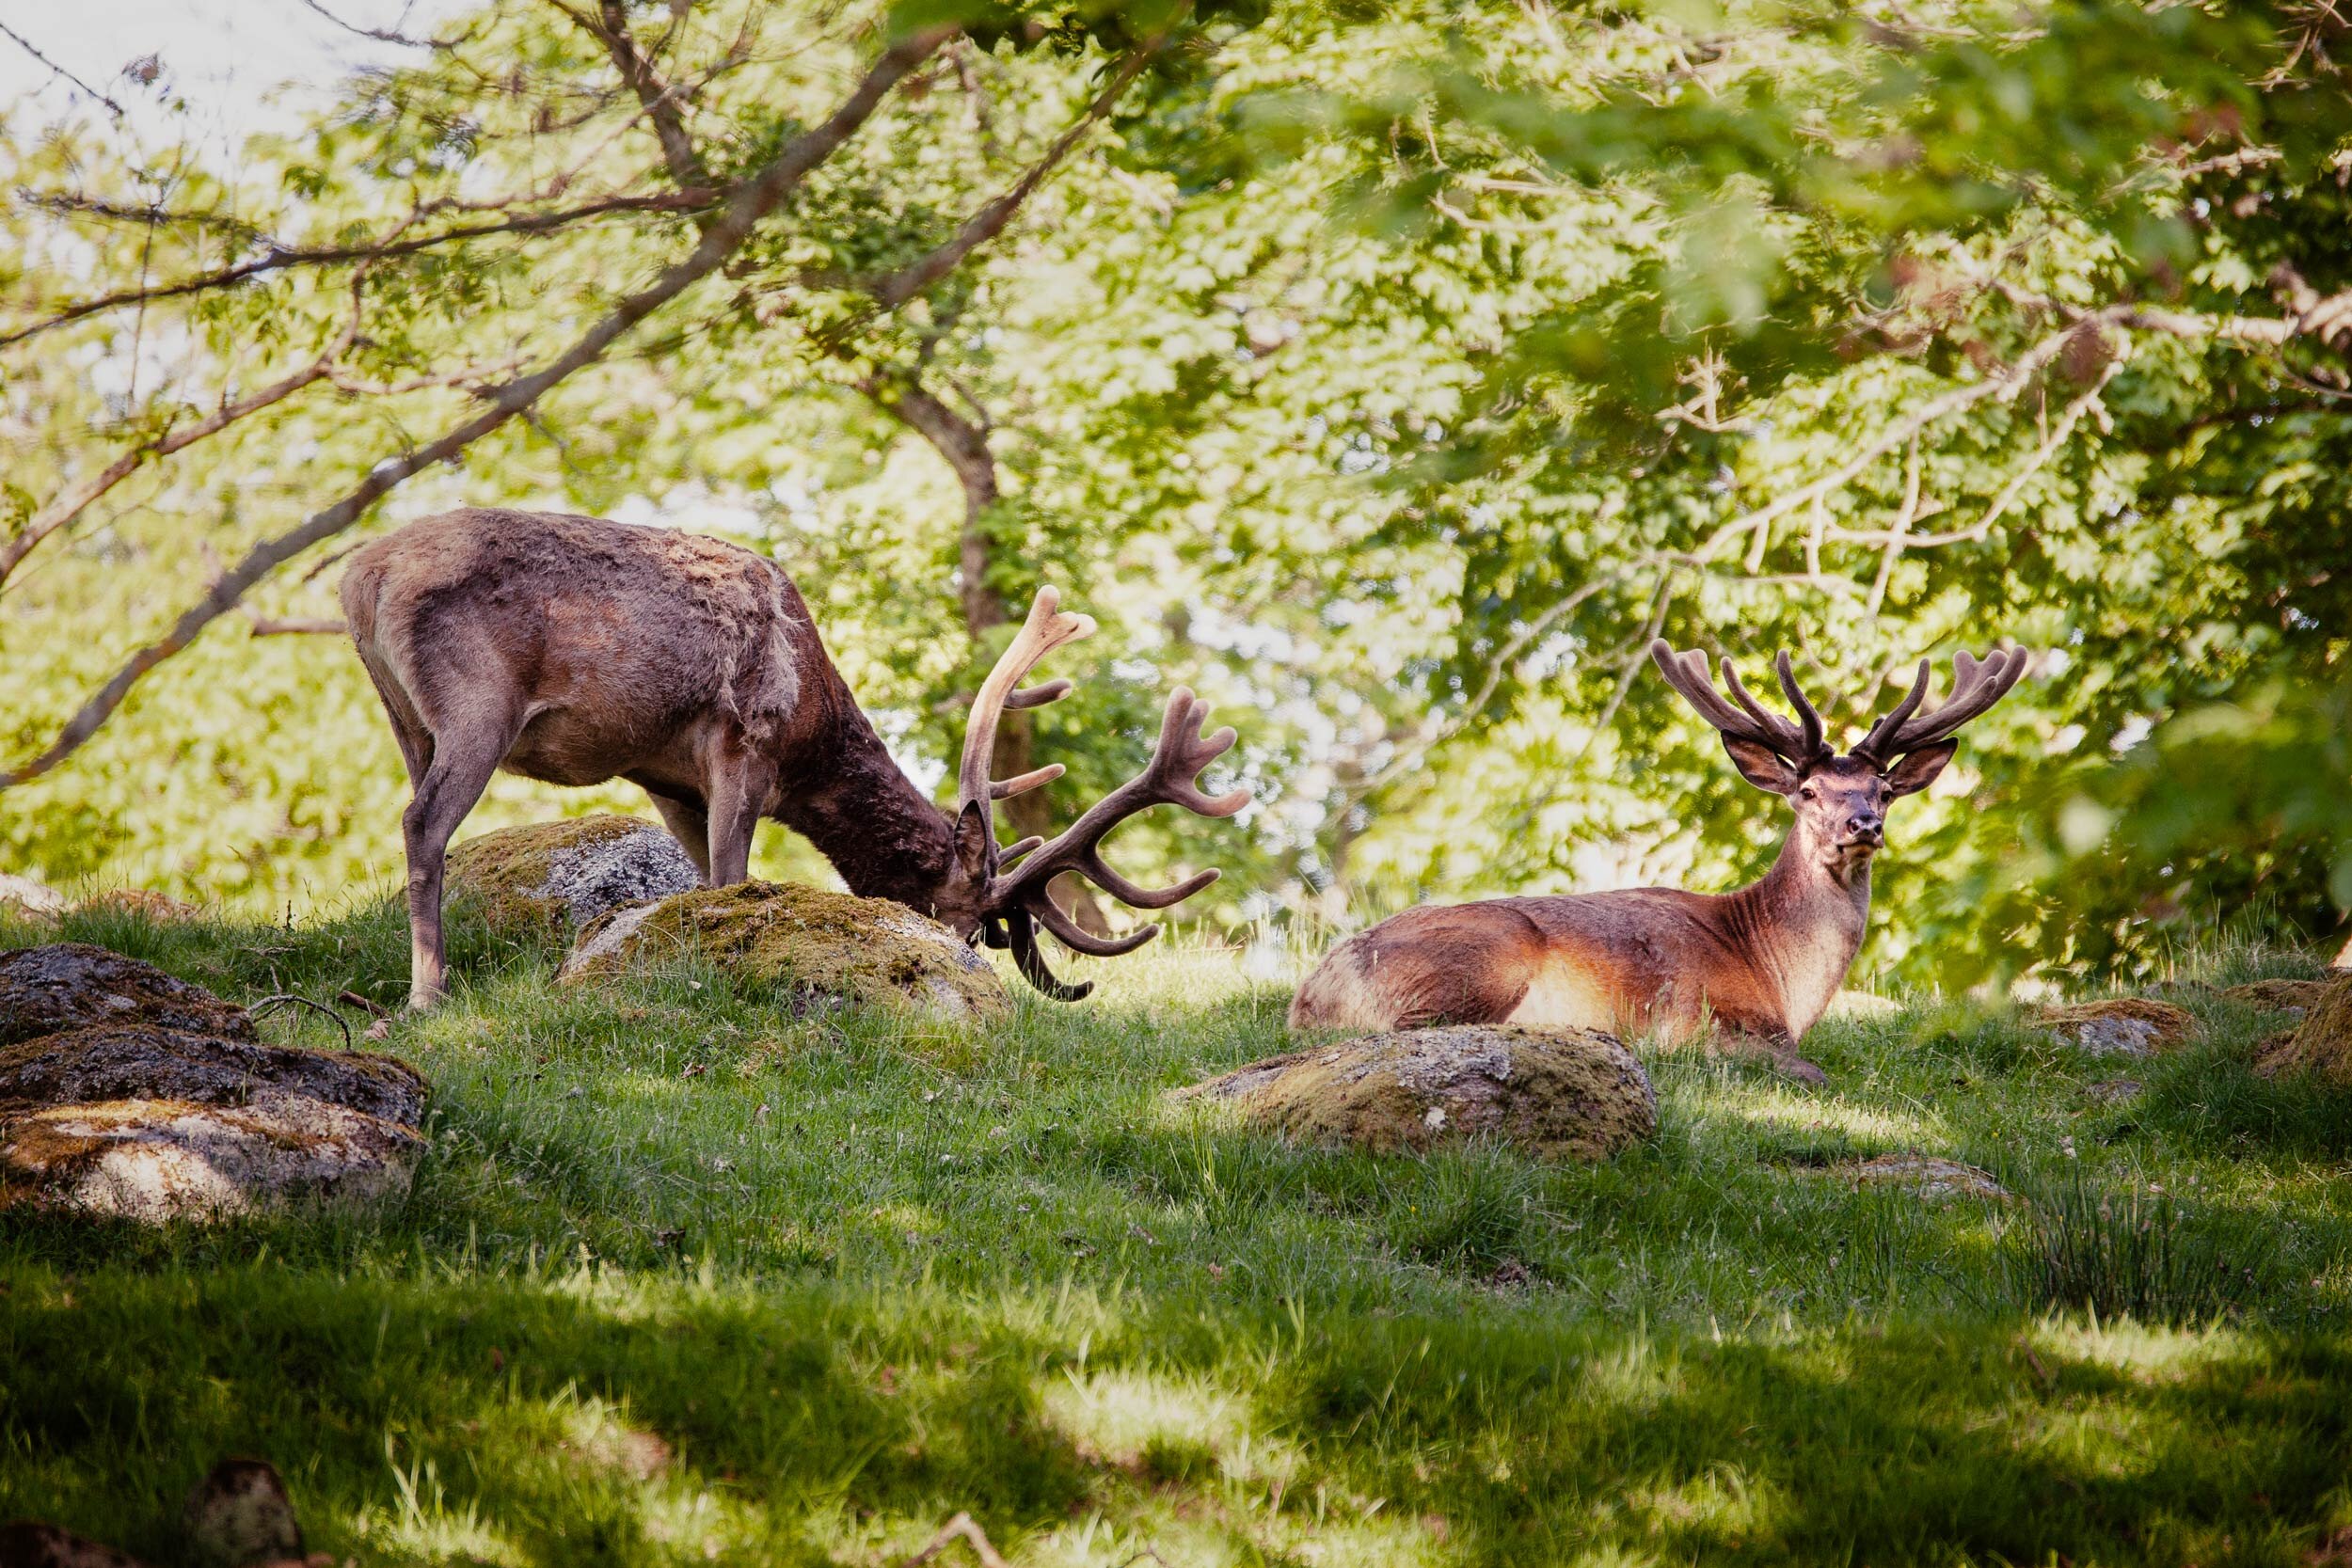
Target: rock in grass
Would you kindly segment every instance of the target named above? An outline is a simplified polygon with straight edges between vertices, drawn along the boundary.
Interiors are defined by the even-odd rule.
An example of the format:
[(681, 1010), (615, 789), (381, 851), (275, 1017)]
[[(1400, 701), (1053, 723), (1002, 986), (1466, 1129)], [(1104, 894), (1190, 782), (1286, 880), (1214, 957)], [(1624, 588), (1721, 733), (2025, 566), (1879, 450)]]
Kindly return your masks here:
[(21, 917), (50, 923), (67, 907), (67, 900), (61, 893), (36, 879), (11, 873), (0, 873), (0, 912), (12, 912)]
[(2086, 1098), (2096, 1103), (2106, 1104), (2125, 1103), (2139, 1097), (2144, 1091), (2144, 1085), (2139, 1080), (2120, 1078), (2096, 1082), (2087, 1085), (2083, 1091)]
[(135, 1022), (234, 1039), (253, 1038), (254, 1027), (245, 1010), (146, 963), (91, 944), (69, 942), (0, 954), (0, 1046), (93, 1023)]
[(1989, 1174), (1977, 1167), (1943, 1158), (1911, 1153), (1894, 1153), (1846, 1165), (1832, 1167), (1860, 1186), (1903, 1188), (1925, 1199), (1969, 1197), (2007, 1200), (2012, 1196)]
[(305, 1544), (288, 1492), (275, 1467), (261, 1460), (233, 1458), (219, 1462), (191, 1492), (183, 1509), (182, 1530), (192, 1558), (205, 1568), (246, 1568), (302, 1558)]
[(718, 889), (702, 889), (609, 914), (584, 930), (558, 975), (561, 984), (593, 981), (671, 960), (694, 958), (754, 986), (782, 994), (797, 1015), (871, 1006), (961, 1021), (1005, 1017), (1011, 1009), (1010, 996), (993, 968), (951, 931), (898, 903), (792, 885), (753, 881)]
[(292, 1097), (336, 1103), (375, 1118), (414, 1126), (421, 1119), (427, 1085), (414, 1068), (389, 1055), (346, 1051), (316, 1051), (213, 1037), (144, 1023), (97, 1024), (0, 1048), (0, 1118), (57, 1106), (133, 1099), (167, 1100), (234, 1108), (265, 1099)]
[(2125, 997), (2037, 1007), (2028, 1017), (2027, 1022), (2094, 1055), (2151, 1056), (2174, 1048), (2195, 1036), (2199, 1027), (2196, 1018), (2181, 1006), (2142, 997)]
[(1627, 1047), (1610, 1035), (1587, 1030), (1533, 1031), (1506, 1027), (1450, 1026), (1369, 1036), (1269, 1058), (1179, 1091), (1179, 1096), (1232, 1103), (1252, 1124), (1300, 1141), (1356, 1146), (1385, 1153), (1490, 1136), (1539, 1156), (1584, 1161), (1600, 1161), (1655, 1133), (1657, 1103), (1646, 1074)]
[(237, 1217), (292, 1206), (373, 1204), (405, 1196), (425, 1142), (419, 1131), (427, 1087), (414, 1069), (387, 1055), (273, 1046), (254, 1039), (249, 1016), (210, 993), (103, 949), (74, 945), (0, 957), (0, 991), (24, 1003), (10, 1018), (72, 1019), (92, 1012), (104, 1020), (0, 1046), (0, 1207), (157, 1223)]
[(2266, 1075), (2308, 1074), (2333, 1088), (2352, 1089), (2352, 974), (2326, 983), (2326, 990), (2310, 1007), (2300, 1023), (2292, 1031), (2265, 1041), (2258, 1057), (2257, 1070)]
[(51, 1525), (21, 1521), (0, 1527), (0, 1568), (143, 1568), (142, 1564), (131, 1556)]
[(470, 838), (450, 849), (446, 878), (452, 900), (496, 929), (579, 930), (610, 911), (641, 901), (660, 899), (698, 887), (701, 878), (678, 843), (661, 826), (635, 818), (607, 815), (518, 826)]
[(2264, 1010), (2301, 1017), (2320, 1002), (2334, 982), (2328, 980), (2266, 979), (2225, 988), (2220, 993), (2224, 998)]
[(230, 1107), (178, 1100), (140, 1098), (63, 1105), (11, 1117), (0, 1125), (0, 1208), (159, 1224), (241, 1218), (290, 1208), (359, 1208), (395, 1201), (406, 1195), (425, 1141), (415, 1129), (309, 1097), (278, 1095)]

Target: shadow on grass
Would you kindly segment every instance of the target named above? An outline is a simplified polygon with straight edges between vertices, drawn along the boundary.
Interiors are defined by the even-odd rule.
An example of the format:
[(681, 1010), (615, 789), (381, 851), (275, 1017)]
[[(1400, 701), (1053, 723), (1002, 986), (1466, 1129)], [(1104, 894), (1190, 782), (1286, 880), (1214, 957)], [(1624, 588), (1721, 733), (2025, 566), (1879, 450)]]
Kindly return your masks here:
[(2352, 1436), (2352, 1363), (2339, 1342), (2286, 1337), (2098, 1330), (2029, 1321), (1865, 1325), (1788, 1340), (1227, 1305), (1173, 1309), (1076, 1287), (976, 1293), (813, 1285), (753, 1290), (591, 1269), (329, 1276), (246, 1264), (195, 1276), (17, 1273), (0, 1305), (0, 1514), (30, 1509), (165, 1562), (179, 1561), (171, 1519), (179, 1496), (220, 1454), (261, 1453), (287, 1473), (315, 1546), (374, 1562), (668, 1563), (894, 1561), (949, 1513), (969, 1508), (1004, 1547), (1107, 1563), (1145, 1544), (1169, 1561), (1263, 1561), (1389, 1562), (1972, 1560), (2291, 1562), (2344, 1503), (2342, 1458)]

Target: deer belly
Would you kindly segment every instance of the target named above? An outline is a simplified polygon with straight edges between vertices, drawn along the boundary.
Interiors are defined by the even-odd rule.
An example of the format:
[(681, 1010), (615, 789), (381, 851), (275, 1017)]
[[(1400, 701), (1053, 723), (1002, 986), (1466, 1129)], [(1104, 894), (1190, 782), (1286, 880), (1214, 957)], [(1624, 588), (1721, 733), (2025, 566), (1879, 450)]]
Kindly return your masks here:
[(1618, 1009), (1613, 989), (1588, 968), (1554, 958), (1540, 964), (1517, 1006), (1501, 1022), (1530, 1028), (1581, 1028), (1613, 1031), (1618, 1027)]

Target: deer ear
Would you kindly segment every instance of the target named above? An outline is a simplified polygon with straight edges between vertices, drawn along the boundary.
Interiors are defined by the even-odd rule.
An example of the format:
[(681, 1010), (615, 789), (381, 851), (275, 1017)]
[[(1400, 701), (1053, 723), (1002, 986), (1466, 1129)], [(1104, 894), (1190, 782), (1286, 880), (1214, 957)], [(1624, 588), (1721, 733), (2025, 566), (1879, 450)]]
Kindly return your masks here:
[(1932, 783), (1956, 752), (1958, 740), (1948, 740), (1907, 753), (1886, 775), (1894, 796), (1900, 797), (1920, 791)]
[(989, 876), (992, 832), (988, 815), (977, 801), (963, 804), (954, 826), (955, 851), (960, 864), (966, 874), (976, 881)]
[(1723, 738), (1725, 749), (1743, 778), (1754, 786), (1768, 792), (1785, 796), (1794, 792), (1803, 781), (1797, 770), (1770, 748), (1757, 743), (1726, 736)]

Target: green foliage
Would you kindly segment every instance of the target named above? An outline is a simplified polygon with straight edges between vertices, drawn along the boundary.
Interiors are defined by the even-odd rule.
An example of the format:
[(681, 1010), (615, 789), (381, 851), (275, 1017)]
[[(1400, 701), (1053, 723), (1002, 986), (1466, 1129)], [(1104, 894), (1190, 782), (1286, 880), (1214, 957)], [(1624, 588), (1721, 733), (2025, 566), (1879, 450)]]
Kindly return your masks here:
[[(707, 12), (629, 8), (693, 93), (688, 123), (713, 182), (739, 176), (827, 113), (882, 23), (961, 18), (978, 40), (898, 93), (728, 268), (447, 471), (411, 481), (371, 529), (461, 500), (574, 508), (727, 532), (789, 565), (853, 688), (920, 778), (942, 776), (992, 634), (971, 635), (961, 561), (1009, 608), (1051, 580), (1104, 632), (1057, 660), (1081, 694), (1038, 717), (1038, 755), (1071, 765), (1045, 804), (1063, 822), (1139, 763), (1168, 689), (1193, 684), (1244, 729), (1231, 769), (1260, 800), (1233, 825), (1159, 815), (1121, 832), (1115, 858), (1142, 877), (1216, 863), (1231, 874), (1193, 910), (1231, 933), (1262, 917), (1347, 923), (1411, 900), (1659, 880), (1724, 889), (1768, 860), (1779, 821), (1641, 659), (1652, 634), (1759, 664), (1786, 645), (1835, 725), (1858, 725), (1893, 699), (1915, 658), (2010, 638), (2053, 652), (2040, 675), (1966, 734), (1960, 765), (1897, 816), (1867, 966), (1953, 984), (2034, 966), (2148, 974), (2192, 927), (2314, 937), (2344, 908), (2340, 698), (2352, 627), (2352, 421), (2340, 334), (2312, 309), (2348, 290), (2344, 46), (2319, 10), (2062, 0), (2042, 6), (1566, 8), (1426, 0), (1398, 7), (1195, 7), (1148, 75), (971, 261), (894, 311), (857, 284), (913, 264), (1032, 166), (1126, 47), (1171, 25), (1165, 5), (760, 10), (741, 39)], [(684, 252), (697, 216), (657, 208), (372, 263), (348, 377), (143, 470), (2, 586), (0, 742), (21, 758), (212, 568), (468, 406), (468, 393)], [(452, 49), (350, 84), (338, 111), (223, 172), (136, 156), (94, 127), (7, 127), (8, 183), (86, 202), (7, 209), (0, 252), (32, 313), (146, 276), (181, 276), (278, 244), (344, 242), (489, 191), (675, 190), (677, 179), (596, 39), (553, 8), (498, 7)], [(215, 628), (171, 663), (66, 770), (0, 797), (0, 840), (28, 866), (280, 906), (325, 902), (396, 862), (400, 773), (345, 652)], [(106, 456), (306, 361), (346, 325), (354, 268), (291, 268), (145, 314), (101, 313), (7, 352), (14, 525)], [(999, 497), (977, 511), (890, 400), (914, 380), (984, 430)], [(613, 803), (501, 784), (483, 822)], [(265, 612), (322, 614), (331, 572), (266, 589)], [(179, 369), (126, 371), (156, 332), (187, 350)], [(2195, 740), (2206, 710), (2248, 715), (2239, 738)], [(97, 216), (91, 200), (185, 215), (151, 225)], [(778, 834), (771, 867), (813, 864)]]

